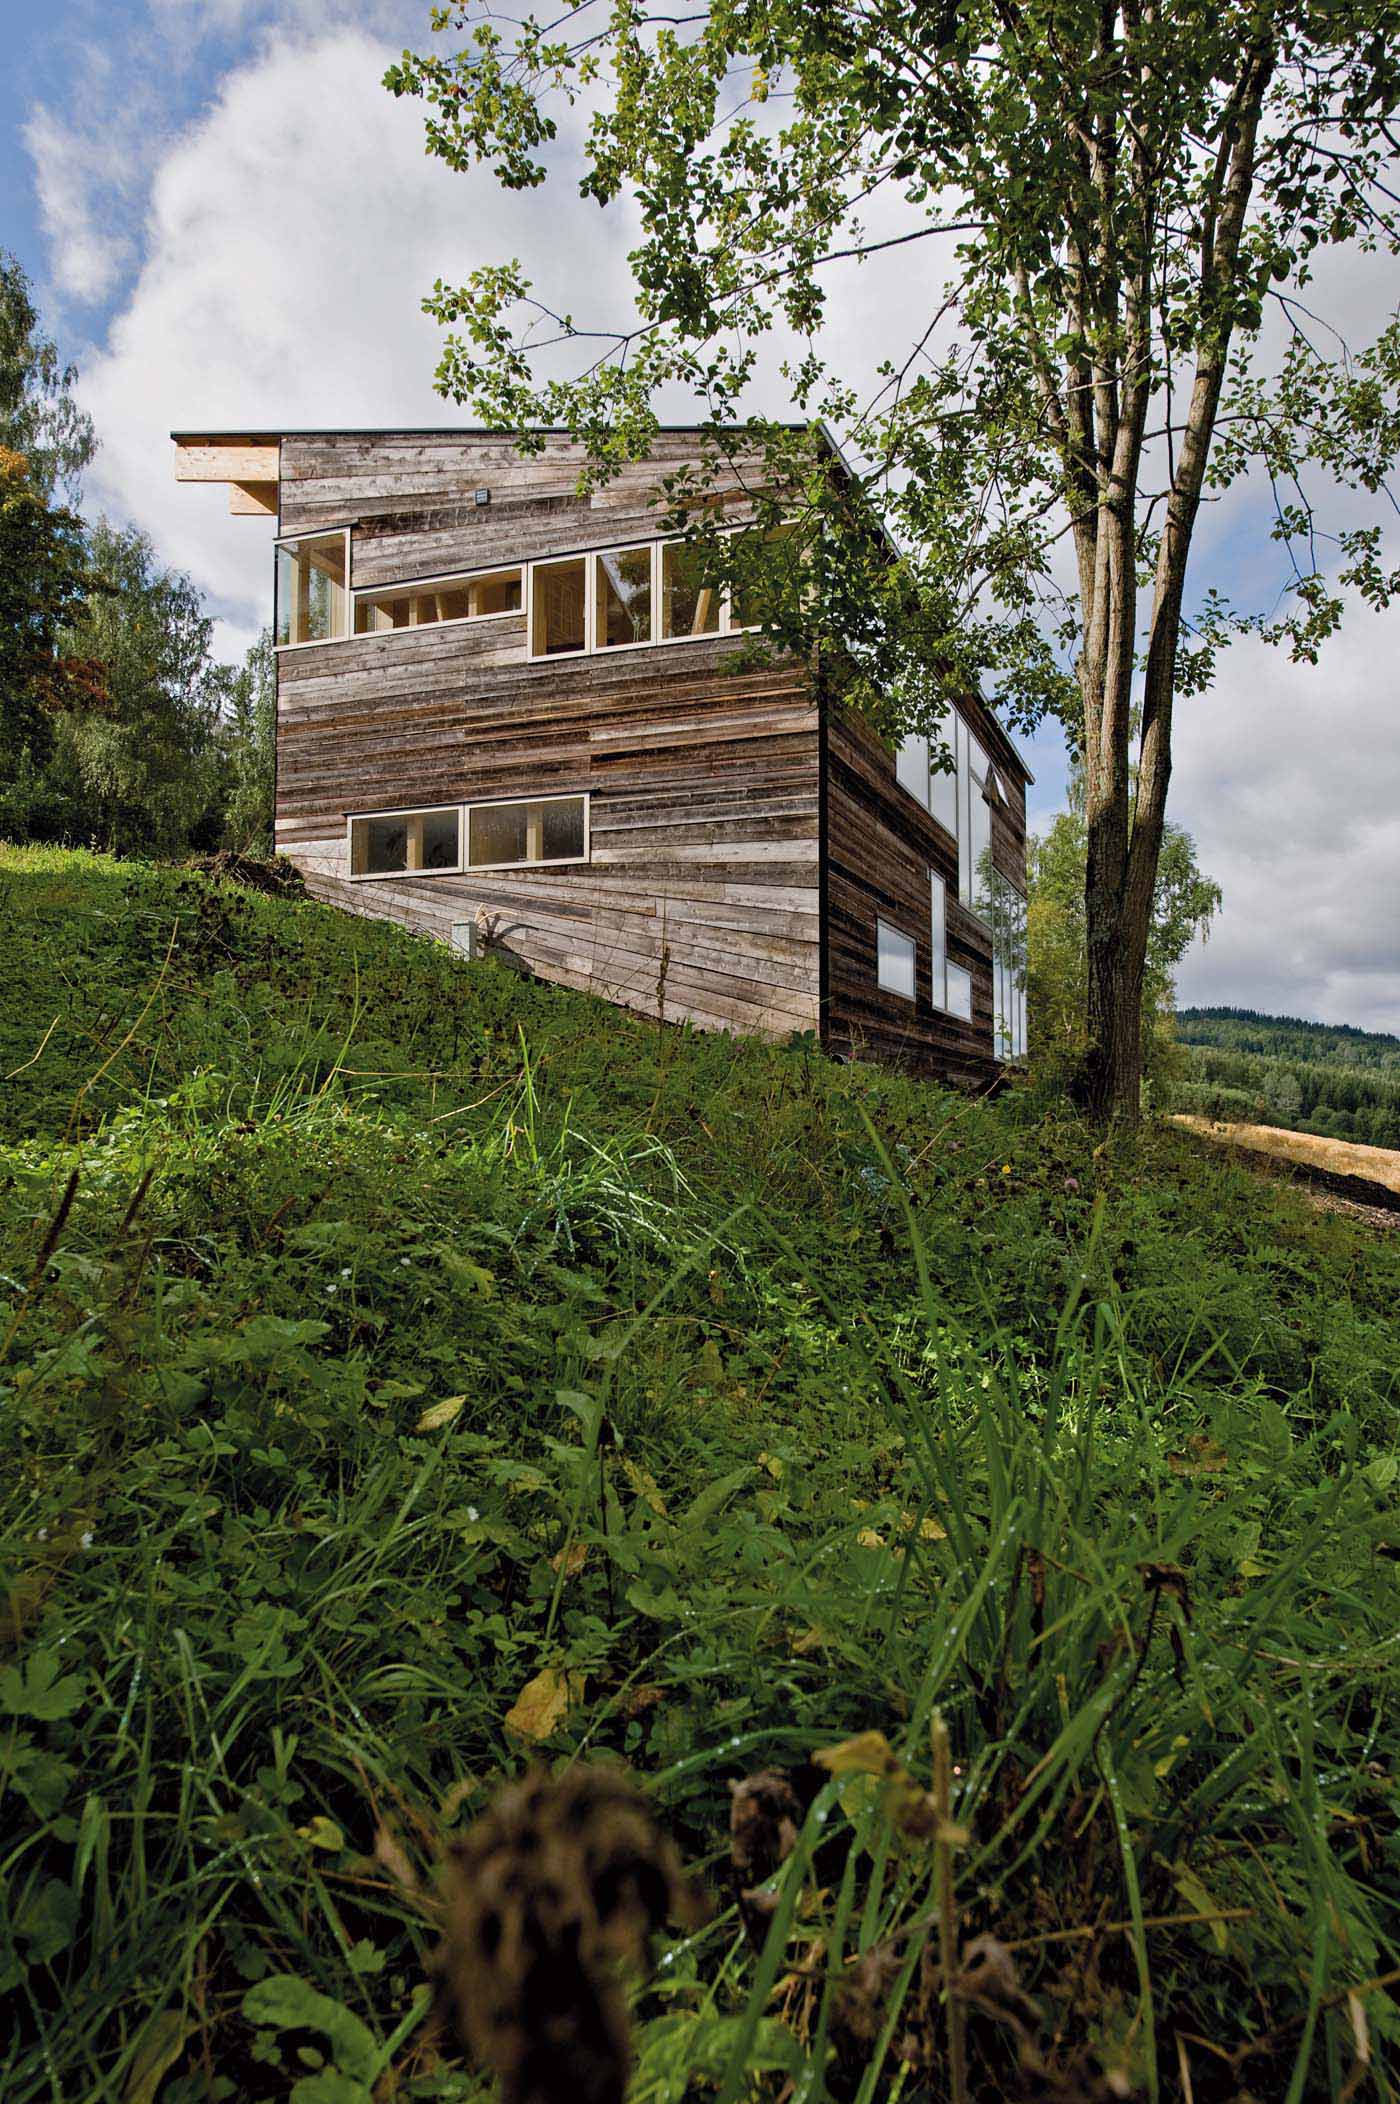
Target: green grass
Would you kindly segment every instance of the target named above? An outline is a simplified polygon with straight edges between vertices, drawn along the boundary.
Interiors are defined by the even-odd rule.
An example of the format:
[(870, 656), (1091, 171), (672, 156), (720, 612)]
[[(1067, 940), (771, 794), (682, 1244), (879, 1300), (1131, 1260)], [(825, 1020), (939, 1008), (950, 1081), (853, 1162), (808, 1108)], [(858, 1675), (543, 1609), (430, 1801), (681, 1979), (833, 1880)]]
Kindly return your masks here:
[[(1037, 2006), (1035, 2051), (1067, 2080), (1112, 2073), (1143, 2095), (1204, 2099), (1392, 2095), (1400, 2049), (1397, 1956), (1400, 1246), (1158, 1132), (1110, 1149), (1025, 1091), (983, 1104), (815, 1052), (685, 1035), (327, 910), (75, 853), (0, 851), (0, 1421), (5, 1431), (0, 1648), (0, 2094), (24, 2099), (477, 2098), (487, 2086), (432, 2046), (422, 1988), (433, 1853), (533, 1751), (506, 1716), (537, 1675), (572, 1697), (540, 1754), (626, 1758), (718, 1903), (639, 1991), (637, 2100), (947, 2095), (938, 2024), (909, 1934), (864, 2062), (829, 2056), (843, 1967), (933, 1911), (932, 1848), (900, 1831), (897, 1800), (861, 1773), (834, 1778), (817, 1797), (760, 1959), (739, 1929), (725, 1869), (729, 1782), (877, 1730), (927, 1787), (936, 1714), (952, 1735), (961, 1935), (993, 1932)], [(973, 2094), (1018, 2094), (1011, 2028), (983, 2007), (970, 2026)], [(901, 2075), (896, 2050), (923, 2027), (932, 2064)]]

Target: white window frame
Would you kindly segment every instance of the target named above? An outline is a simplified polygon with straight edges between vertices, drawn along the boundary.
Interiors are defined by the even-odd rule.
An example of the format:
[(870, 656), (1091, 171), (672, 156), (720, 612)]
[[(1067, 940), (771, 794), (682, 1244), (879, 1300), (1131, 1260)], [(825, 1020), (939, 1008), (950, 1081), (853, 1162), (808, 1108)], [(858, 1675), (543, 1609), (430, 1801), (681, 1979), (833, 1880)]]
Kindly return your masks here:
[[(463, 804), (451, 803), (437, 806), (416, 805), (346, 813), (346, 871), (348, 880), (357, 883), (432, 879), (462, 874), (466, 835)], [(371, 820), (438, 816), (450, 812), (455, 814), (458, 822), (458, 860), (452, 868), (355, 872), (353, 868), (353, 828), (355, 824)]]
[[(493, 872), (577, 867), (591, 861), (591, 794), (586, 791), (554, 792), (544, 795), (521, 794), (476, 800), (463, 805), (464, 821), (461, 843), (464, 856), (463, 873), (472, 876)], [(478, 810), (516, 804), (537, 804), (563, 801), (583, 803), (583, 853), (578, 856), (553, 858), (537, 861), (515, 861), (477, 864), (470, 860), (470, 827), (473, 813)]]
[(947, 1013), (947, 882), (939, 872), (930, 870), (931, 903), (931, 998), (933, 1007), (941, 1012)]
[[(957, 897), (966, 910), (983, 925), (988, 925), (987, 915), (979, 911), (975, 901), (976, 874), (972, 862), (973, 839), (972, 814), (974, 796), (985, 798), (986, 785), (995, 781), (995, 766), (981, 738), (974, 733), (958, 709), (948, 705), (944, 741), (952, 750), (955, 764), (953, 772), (955, 827), (951, 835), (957, 850)], [(932, 807), (932, 775), (927, 738), (911, 734), (902, 740), (894, 755), (896, 785), (923, 807), (945, 834), (949, 828)], [(922, 745), (924, 756), (922, 795), (900, 776), (900, 763), (907, 749)], [(974, 744), (985, 762), (980, 787), (972, 769), (972, 748)], [(987, 842), (991, 834), (989, 809)]]
[[(880, 989), (913, 1004), (917, 1003), (917, 940), (891, 921), (876, 915), (876, 964), (877, 984)], [(892, 936), (900, 943), (908, 945), (912, 987), (907, 993), (903, 987), (892, 984), (881, 975), (881, 934)]]
[[(755, 625), (741, 626), (733, 622), (731, 594), (726, 590), (720, 593), (720, 617), (717, 629), (694, 634), (671, 636), (660, 634), (662, 615), (663, 548), (680, 544), (683, 537), (673, 535), (656, 538), (643, 537), (588, 548), (560, 551), (525, 560), (526, 660), (532, 663), (550, 663), (594, 655), (609, 658), (640, 650), (718, 642), (726, 637), (755, 633)], [(652, 635), (635, 643), (608, 645), (597, 640), (597, 561), (607, 556), (635, 552), (647, 548), (651, 554)], [(536, 653), (534, 646), (535, 624), (535, 570), (580, 560), (584, 566), (584, 643), (581, 649)]]
[[(357, 883), (485, 874), (494, 872), (578, 867), (591, 861), (591, 793), (587, 791), (565, 791), (536, 795), (525, 793), (432, 806), (415, 805), (346, 813), (346, 864), (348, 880)], [(552, 858), (540, 862), (517, 861), (473, 865), (470, 860), (470, 822), (474, 810), (513, 804), (533, 804), (566, 801), (583, 803), (583, 853), (579, 856)], [(374, 819), (402, 819), (434, 816), (454, 812), (458, 819), (458, 860), (452, 868), (363, 872), (353, 872), (353, 824)]]
[(966, 1014), (959, 1008), (954, 1008), (950, 1002), (945, 1012), (953, 1019), (973, 1027), (975, 1022), (974, 1011), (975, 986), (972, 972), (968, 967), (950, 963), (947, 968), (950, 980), (953, 973), (959, 974), (960, 978), (966, 980), (968, 989), (967, 1010)]
[[(500, 563), (356, 588), (352, 594), (351, 635), (355, 641), (369, 643), (417, 633), (420, 628), (434, 630), (461, 625), (477, 626), (489, 622), (519, 619), (525, 606), (525, 573), (528, 565), (522, 561)], [(486, 578), (503, 577), (518, 573), (521, 579), (521, 606), (486, 615), (467, 615), (401, 628), (376, 629), (359, 632), (354, 627), (355, 614), (360, 601), (390, 596), (411, 597), (423, 592), (447, 590)]]
[(278, 623), (278, 609), (276, 595), (276, 551), (310, 541), (331, 538), (338, 534), (343, 535), (345, 558), (345, 581), (344, 590), (348, 616), (347, 632), (339, 636), (286, 643), (273, 642), (277, 653), (304, 648), (329, 648), (348, 641), (366, 639), (354, 635), (354, 593), (351, 582), (352, 544), (352, 524), (318, 528), (294, 533), (280, 534), (274, 538), (274, 582), (273, 633), (275, 639)]

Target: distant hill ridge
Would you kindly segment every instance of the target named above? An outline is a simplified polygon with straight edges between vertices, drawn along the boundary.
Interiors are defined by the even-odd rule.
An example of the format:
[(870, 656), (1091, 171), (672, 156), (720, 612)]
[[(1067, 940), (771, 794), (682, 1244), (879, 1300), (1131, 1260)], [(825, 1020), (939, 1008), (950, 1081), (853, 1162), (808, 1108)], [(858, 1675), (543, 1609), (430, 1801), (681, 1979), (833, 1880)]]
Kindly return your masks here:
[[(1178, 1033), (1186, 1043), (1229, 1045), (1242, 1049), (1278, 1052), (1283, 1039), (1303, 1039), (1312, 1049), (1309, 1056), (1352, 1064), (1400, 1065), (1400, 1036), (1391, 1033), (1365, 1030), (1346, 1024), (1331, 1024), (1289, 1015), (1275, 1015), (1238, 1006), (1202, 1006), (1180, 1009), (1177, 1015)], [(1239, 1027), (1219, 1030), (1218, 1025)]]
[(1287, 1016), (1274, 1016), (1240, 1006), (1186, 1008), (1177, 1015), (1177, 1034), (1187, 1053), (1186, 1077), (1176, 1090), (1180, 1108), (1212, 1117), (1269, 1124), (1382, 1147), (1400, 1147), (1400, 1036)]

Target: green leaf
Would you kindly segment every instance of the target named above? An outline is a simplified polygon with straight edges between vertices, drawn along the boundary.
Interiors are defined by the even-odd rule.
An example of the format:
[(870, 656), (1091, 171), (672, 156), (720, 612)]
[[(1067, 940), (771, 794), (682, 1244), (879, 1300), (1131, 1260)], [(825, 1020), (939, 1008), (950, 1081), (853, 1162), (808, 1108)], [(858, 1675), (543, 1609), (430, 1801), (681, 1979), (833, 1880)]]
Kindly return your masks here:
[(157, 2013), (145, 2028), (129, 2068), (126, 2085), (123, 2091), (123, 2104), (153, 2104), (163, 2078), (180, 2056), (192, 2029), (182, 2009), (170, 2008)]
[(29, 1655), (21, 1668), (10, 1666), (0, 1672), (0, 1707), (11, 1713), (42, 1721), (52, 1721), (72, 1715), (81, 1705), (86, 1684), (85, 1676), (78, 1673), (61, 1675), (58, 1654), (50, 1650), (39, 1650)]
[(683, 1529), (693, 1529), (702, 1526), (716, 1515), (728, 1501), (750, 1478), (753, 1472), (747, 1465), (725, 1475), (706, 1487), (681, 1516), (680, 1523)]
[[(367, 2085), (377, 2072), (380, 2055), (374, 2036), (358, 2016), (296, 1975), (282, 1974), (258, 1982), (243, 1995), (242, 2012), (252, 2024), (283, 2030), (313, 2030), (326, 2037), (339, 2072)], [(359, 2104), (369, 2091), (358, 2089), (343, 2094), (343, 2104)], [(307, 2095), (331, 2100), (331, 2092), (306, 2091)], [(299, 2084), (293, 2094), (302, 2095), (303, 2085)]]

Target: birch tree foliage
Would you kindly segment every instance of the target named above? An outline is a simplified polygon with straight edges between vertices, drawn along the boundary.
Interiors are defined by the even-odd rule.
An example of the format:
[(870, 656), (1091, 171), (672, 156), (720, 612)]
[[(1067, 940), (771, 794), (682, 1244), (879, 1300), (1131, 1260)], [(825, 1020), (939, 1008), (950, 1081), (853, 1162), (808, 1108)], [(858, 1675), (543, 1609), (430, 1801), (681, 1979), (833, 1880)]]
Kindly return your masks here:
[[(584, 125), (584, 198), (635, 201), (642, 227), (631, 261), (636, 314), (571, 316), (505, 258), (435, 290), (425, 305), (448, 328), (437, 385), (491, 424), (562, 425), (586, 442), (595, 482), (647, 449), (661, 397), (682, 391), (706, 405), (705, 460), (670, 483), (673, 512), (725, 582), (761, 580), (766, 632), (778, 645), (812, 649), (881, 727), (934, 729), (949, 695), (983, 677), (1013, 728), (1061, 718), (1085, 772), (1091, 1101), (1131, 1113), (1139, 1057), (1134, 1030), (1165, 811), (1175, 703), (1207, 689), (1222, 645), (1250, 628), (1311, 659), (1337, 626), (1349, 593), (1383, 607), (1400, 584), (1383, 540), (1400, 429), (1400, 323), (1349, 346), (1311, 298), (1322, 251), (1345, 248), (1388, 273), (1398, 236), (1394, 160), (1400, 67), (1395, 0), (951, 0), (726, 0), (680, 12), (663, 0), (582, 0), (550, 18), (505, 19), (475, 3), (434, 12), (435, 47), (390, 69), (389, 87), (425, 99), (429, 147), (456, 168), (487, 161), (508, 189), (541, 186), (565, 108)], [(1198, 511), (1247, 474), (1268, 494), (1279, 587), (1260, 605), (1188, 584)], [(860, 300), (859, 261), (900, 244), (905, 333), (887, 344), (874, 389), (859, 396), (822, 350), (832, 300)], [(830, 424), (858, 464), (854, 485), (821, 471), (813, 438), (748, 414), (762, 355), (781, 331), (792, 414)], [(709, 487), (735, 454), (751, 461), (761, 527), (797, 513), (801, 529), (775, 553), (755, 536), (724, 537)], [(892, 563), (867, 531), (873, 509), (904, 553)]]

